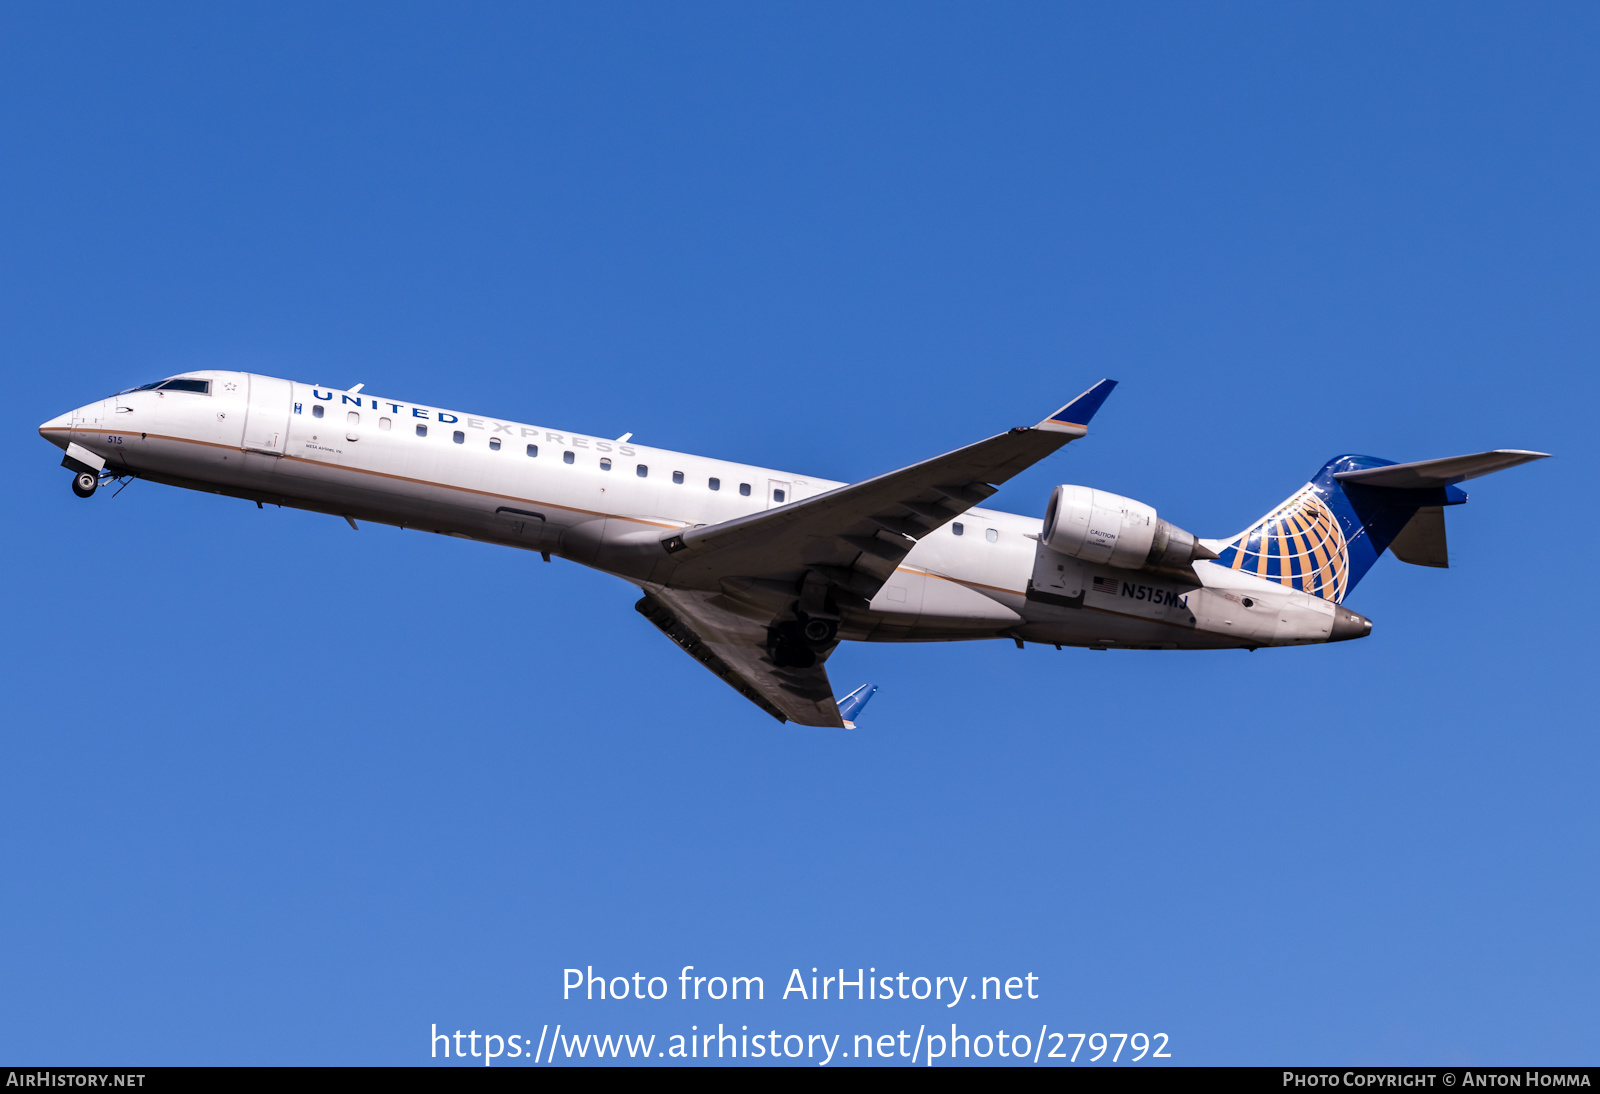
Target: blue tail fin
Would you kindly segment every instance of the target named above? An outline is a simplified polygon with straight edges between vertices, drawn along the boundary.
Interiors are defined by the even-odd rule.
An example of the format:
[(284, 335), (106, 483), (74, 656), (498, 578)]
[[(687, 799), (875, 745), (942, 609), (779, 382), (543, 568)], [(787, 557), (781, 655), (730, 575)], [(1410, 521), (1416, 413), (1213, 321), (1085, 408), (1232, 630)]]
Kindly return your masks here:
[[(1217, 564), (1271, 580), (1335, 602), (1342, 601), (1421, 509), (1462, 504), (1468, 496), (1453, 483), (1470, 475), (1364, 474), (1378, 468), (1425, 468), (1450, 462), (1408, 465), (1368, 456), (1344, 455), (1329, 461), (1306, 485), (1243, 532), (1227, 540), (1207, 543), (1218, 552)], [(1380, 485), (1392, 481), (1408, 485)]]

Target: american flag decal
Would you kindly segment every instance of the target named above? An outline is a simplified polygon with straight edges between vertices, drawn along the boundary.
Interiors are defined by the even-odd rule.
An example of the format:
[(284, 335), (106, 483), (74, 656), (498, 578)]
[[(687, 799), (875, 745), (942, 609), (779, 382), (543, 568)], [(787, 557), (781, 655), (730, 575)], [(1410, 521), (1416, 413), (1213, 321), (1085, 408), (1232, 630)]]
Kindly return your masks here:
[(1091, 579), (1094, 591), (1111, 595), (1117, 595), (1118, 583), (1116, 579), (1096, 576)]

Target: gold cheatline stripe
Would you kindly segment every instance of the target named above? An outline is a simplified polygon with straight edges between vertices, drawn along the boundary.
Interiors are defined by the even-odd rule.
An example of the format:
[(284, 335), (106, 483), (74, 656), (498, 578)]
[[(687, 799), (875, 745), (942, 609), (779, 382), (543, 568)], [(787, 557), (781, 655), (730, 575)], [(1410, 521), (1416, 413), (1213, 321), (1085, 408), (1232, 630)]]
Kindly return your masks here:
[[(430, 480), (416, 478), (307, 458), (286, 453), (257, 452), (261, 455), (307, 463), (311, 465), (454, 491), (554, 508), (578, 514), (612, 518), (668, 529), (677, 529), (681, 525), (630, 517), (619, 517), (611, 513), (590, 510), (514, 495), (508, 495)], [(253, 452), (238, 446), (158, 434), (144, 434), (143, 437), (241, 452)], [(69, 428), (58, 427), (48, 431), (71, 433)], [(96, 430), (92, 432), (116, 432)]]

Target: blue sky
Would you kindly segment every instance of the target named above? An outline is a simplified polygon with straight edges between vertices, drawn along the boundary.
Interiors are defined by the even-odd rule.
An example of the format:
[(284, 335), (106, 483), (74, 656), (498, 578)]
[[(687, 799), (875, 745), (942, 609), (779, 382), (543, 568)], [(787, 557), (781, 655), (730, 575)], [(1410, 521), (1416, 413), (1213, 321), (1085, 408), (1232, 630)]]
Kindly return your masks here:
[[(1599, 1029), (1592, 570), (1598, 153), (1595, 9), (1581, 5), (13, 5), (0, 12), (0, 336), (5, 372), (5, 723), (0, 735), (0, 1058), (27, 1063), (426, 1063), (429, 1029), (686, 1033), (692, 1023), (873, 1035), (952, 1020), (932, 1003), (805, 1004), (772, 998), (793, 967), (1039, 977), (1040, 999), (961, 1008), (962, 1030), (1165, 1031), (1178, 1063), (1593, 1063)], [(198, 366), (261, 371), (842, 479), (859, 479), (1040, 417), (1103, 375), (1122, 381), (1088, 438), (1005, 486), (996, 506), (1038, 515), (1054, 483), (1080, 482), (1138, 497), (1198, 535), (1237, 532), (1344, 451), (1407, 460), (1518, 446), (1558, 457), (1469, 485), (1472, 503), (1450, 514), (1450, 571), (1380, 562), (1347, 602), (1376, 621), (1372, 638), (1329, 648), (1192, 654), (1017, 650), (1008, 643), (841, 648), (829, 665), (837, 687), (882, 686), (855, 734), (779, 727), (698, 668), (633, 612), (630, 586), (567, 562), (150, 485), (79, 501), (36, 425), (104, 393)], [(562, 1002), (563, 967), (675, 977), (684, 966), (767, 978), (764, 1004)]]

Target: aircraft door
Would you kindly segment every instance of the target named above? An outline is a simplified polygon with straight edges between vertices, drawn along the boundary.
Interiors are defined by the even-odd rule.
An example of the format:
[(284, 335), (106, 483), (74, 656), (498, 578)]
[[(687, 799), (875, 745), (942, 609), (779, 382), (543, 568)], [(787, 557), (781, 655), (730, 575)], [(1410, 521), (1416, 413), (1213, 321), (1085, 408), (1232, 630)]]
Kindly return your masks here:
[(768, 498), (767, 507), (772, 508), (786, 504), (794, 499), (792, 482), (787, 481), (769, 480)]
[(247, 413), (242, 446), (245, 450), (281, 455), (286, 451), (289, 422), (292, 405), (292, 385), (288, 380), (252, 374), (248, 376), (249, 394)]

